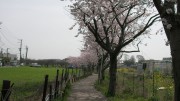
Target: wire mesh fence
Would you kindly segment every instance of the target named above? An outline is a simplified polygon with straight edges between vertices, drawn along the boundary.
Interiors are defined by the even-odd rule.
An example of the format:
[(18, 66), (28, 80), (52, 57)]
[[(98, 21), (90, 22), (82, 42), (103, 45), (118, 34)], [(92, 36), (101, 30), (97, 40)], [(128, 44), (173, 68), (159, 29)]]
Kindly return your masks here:
[(117, 93), (120, 94), (130, 94), (136, 96), (143, 97), (149, 99), (151, 99), (157, 101), (173, 101), (173, 90), (174, 92), (173, 85), (173, 80), (171, 76), (168, 76), (163, 74), (159, 72), (155, 72), (151, 74), (148, 74), (144, 73), (140, 74), (136, 72), (118, 72), (117, 75), (118, 79), (117, 77)]

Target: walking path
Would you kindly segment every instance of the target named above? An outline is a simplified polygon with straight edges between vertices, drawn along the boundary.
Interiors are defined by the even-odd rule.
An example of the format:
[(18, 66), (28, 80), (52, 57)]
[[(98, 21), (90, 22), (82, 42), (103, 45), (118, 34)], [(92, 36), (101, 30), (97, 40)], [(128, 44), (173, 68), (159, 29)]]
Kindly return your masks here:
[(98, 75), (96, 74), (94, 74), (86, 78), (81, 80), (74, 83), (73, 82), (71, 93), (67, 100), (68, 101), (107, 101), (107, 99), (98, 91), (94, 88), (94, 84), (98, 77)]

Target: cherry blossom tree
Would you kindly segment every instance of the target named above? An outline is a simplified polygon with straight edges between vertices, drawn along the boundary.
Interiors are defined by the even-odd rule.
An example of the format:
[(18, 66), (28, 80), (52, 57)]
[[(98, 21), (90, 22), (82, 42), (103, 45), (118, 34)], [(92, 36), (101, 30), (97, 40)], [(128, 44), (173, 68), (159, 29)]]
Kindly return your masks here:
[(85, 65), (86, 65), (90, 68), (91, 66), (91, 69), (94, 68), (94, 65), (97, 64), (97, 56), (95, 50), (83, 50), (83, 52), (81, 52), (81, 59)]
[(73, 67), (80, 67), (81, 65), (80, 58), (78, 57), (73, 57), (71, 56), (67, 58), (67, 62)]
[(85, 0), (75, 0), (73, 4), (69, 6), (71, 11), (71, 13), (79, 26), (79, 33), (82, 34), (89, 36), (89, 35), (93, 35), (96, 42), (109, 54), (110, 58), (110, 66), (109, 70), (110, 80), (109, 84), (108, 93), (109, 96), (113, 96), (115, 95), (117, 64), (117, 57), (120, 52), (136, 52), (138, 51), (125, 51), (125, 47), (134, 41), (136, 41), (136, 38), (141, 35), (146, 33), (146, 30), (158, 19), (158, 15), (154, 15), (150, 17), (147, 17), (149, 13), (148, 13), (146, 8), (147, 6), (142, 4), (142, 2), (138, 0)]
[(86, 67), (92, 67), (91, 70), (93, 67), (94, 66), (97, 64), (97, 57), (96, 52), (93, 51), (95, 50), (81, 50), (81, 55), (77, 57), (70, 57), (72, 56), (68, 57), (67, 62), (73, 67), (81, 67), (82, 65)]
[(104, 81), (105, 75), (105, 71), (108, 67), (109, 65), (109, 61), (108, 57), (109, 57), (108, 53), (101, 48), (95, 41), (95, 39), (93, 35), (89, 35), (84, 36), (84, 43), (85, 41), (84, 46), (85, 50), (94, 50), (95, 55), (96, 53), (97, 58), (97, 62), (96, 67), (98, 74), (98, 79), (99, 83), (102, 83), (103, 79)]
[(180, 0), (153, 0), (154, 4), (158, 11), (160, 15), (163, 25), (163, 27), (165, 31), (168, 41), (168, 42), (170, 46), (172, 58), (173, 71), (174, 77), (174, 84), (175, 88), (174, 101), (180, 101), (180, 80), (179, 82), (180, 78)]

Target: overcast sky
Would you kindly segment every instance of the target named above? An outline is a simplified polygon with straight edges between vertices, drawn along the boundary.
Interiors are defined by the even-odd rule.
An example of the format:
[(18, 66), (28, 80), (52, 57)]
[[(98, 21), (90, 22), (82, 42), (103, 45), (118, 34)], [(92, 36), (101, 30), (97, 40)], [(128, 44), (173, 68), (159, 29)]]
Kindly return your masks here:
[[(77, 33), (77, 29), (69, 30), (69, 29), (74, 23), (72, 16), (68, 12), (66, 7), (67, 3), (59, 0), (0, 0), (0, 22), (3, 22), (0, 26), (0, 48), (4, 49), (5, 52), (8, 47), (10, 53), (17, 54), (19, 55), (19, 49), (20, 43), (19, 39), (23, 39), (23, 54), (25, 54), (25, 46), (29, 46), (28, 57), (32, 59), (61, 59), (65, 58), (69, 56), (78, 56), (82, 47), (82, 37), (77, 37), (79, 38), (74, 37)], [(151, 39), (147, 38), (143, 39), (143, 43), (140, 47), (141, 52), (133, 55), (141, 54), (147, 59), (161, 59), (164, 57), (170, 57), (170, 51), (169, 46), (165, 46), (165, 42), (166, 38), (165, 35), (160, 35), (162, 34), (155, 35), (155, 31), (151, 31)], [(161, 24), (156, 24), (153, 30), (157, 30)]]

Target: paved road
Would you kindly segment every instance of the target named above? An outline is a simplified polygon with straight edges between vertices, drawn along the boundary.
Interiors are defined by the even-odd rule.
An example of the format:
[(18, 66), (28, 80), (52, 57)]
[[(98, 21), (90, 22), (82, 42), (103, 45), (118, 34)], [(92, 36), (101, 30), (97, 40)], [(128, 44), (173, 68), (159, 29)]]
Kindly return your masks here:
[(94, 88), (94, 84), (97, 79), (98, 75), (96, 74), (94, 74), (86, 78), (81, 80), (74, 83), (73, 82), (72, 89), (71, 93), (67, 100), (68, 101), (107, 101), (107, 99), (98, 91)]

